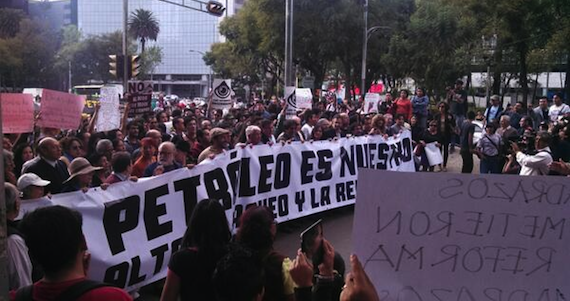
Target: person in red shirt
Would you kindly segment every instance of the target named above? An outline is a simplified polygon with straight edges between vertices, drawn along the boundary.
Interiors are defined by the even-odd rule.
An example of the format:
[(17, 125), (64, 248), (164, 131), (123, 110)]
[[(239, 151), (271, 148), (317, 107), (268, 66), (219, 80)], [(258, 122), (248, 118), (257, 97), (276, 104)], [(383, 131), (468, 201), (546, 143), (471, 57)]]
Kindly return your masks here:
[(400, 97), (395, 100), (394, 104), (396, 107), (395, 111), (396, 115), (401, 114), (405, 116), (406, 120), (406, 122), (409, 122), (412, 116), (413, 111), (412, 104), (409, 98), (408, 99), (409, 94), (407, 90), (404, 90), (400, 91)]
[(24, 297), (30, 293), (33, 300), (40, 300), (44, 301), (58, 300), (72, 290), (78, 293), (71, 299), (80, 301), (111, 300), (133, 300), (128, 294), (121, 289), (95, 282), (89, 289), (77, 290), (77, 285), (88, 282), (86, 278), (90, 257), (82, 230), (82, 217), (79, 212), (62, 206), (52, 206), (37, 209), (25, 215), (20, 226), (31, 256), (42, 267), (44, 274), (44, 278), (29, 287), (22, 288), (17, 291), (11, 291), (10, 296), (11, 301)]
[(132, 175), (140, 178), (144, 176), (144, 171), (148, 166), (156, 161), (156, 154), (158, 146), (153, 138), (142, 138), (141, 145), (141, 156), (135, 163), (132, 170)]

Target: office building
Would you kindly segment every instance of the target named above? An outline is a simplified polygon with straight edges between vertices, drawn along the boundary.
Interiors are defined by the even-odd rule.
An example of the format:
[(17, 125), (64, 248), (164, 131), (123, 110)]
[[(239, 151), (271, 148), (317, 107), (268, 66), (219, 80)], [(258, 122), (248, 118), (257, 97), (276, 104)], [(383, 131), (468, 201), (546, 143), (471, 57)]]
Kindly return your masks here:
[[(204, 97), (208, 93), (210, 77), (210, 69), (204, 62), (202, 53), (209, 51), (212, 44), (220, 41), (218, 26), (221, 19), (206, 13), (157, 0), (129, 0), (129, 14), (139, 8), (151, 11), (159, 23), (160, 31), (156, 42), (147, 41), (146, 47), (157, 45), (162, 48), (163, 56), (162, 62), (155, 70), (153, 77), (156, 90), (164, 91), (166, 95), (173, 94), (183, 97)], [(84, 35), (97, 35), (122, 30), (123, 24), (123, 10), (122, 1), (114, 0), (78, 0), (78, 27)], [(233, 0), (228, 0), (228, 15), (232, 14), (234, 10)], [(190, 0), (185, 0), (184, 4), (192, 6), (194, 2)], [(182, 3), (181, 0), (173, 0), (170, 2)], [(220, 1), (225, 5), (225, 1)]]
[(29, 14), (35, 18), (46, 21), (54, 30), (59, 30), (65, 26), (74, 24), (77, 25), (77, 0), (59, 0), (55, 1), (29, 1)]

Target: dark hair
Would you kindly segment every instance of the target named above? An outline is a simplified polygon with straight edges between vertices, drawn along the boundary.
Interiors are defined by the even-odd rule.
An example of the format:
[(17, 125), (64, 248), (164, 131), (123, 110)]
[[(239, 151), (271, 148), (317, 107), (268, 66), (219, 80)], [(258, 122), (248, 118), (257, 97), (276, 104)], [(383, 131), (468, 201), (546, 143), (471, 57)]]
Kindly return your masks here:
[(257, 251), (264, 250), (268, 250), (272, 248), (274, 240), (273, 234), (271, 232), (271, 228), (274, 222), (274, 216), (272, 211), (268, 207), (262, 206), (252, 206), (245, 211), (242, 216), (240, 222), (240, 226), (237, 233), (237, 241), (252, 249)]
[(409, 91), (405, 89), (404, 89), (400, 91), (400, 93), (404, 92), (406, 95), (407, 98), (409, 95)]
[(197, 122), (196, 118), (193, 116), (189, 116), (184, 118), (184, 123), (185, 127), (187, 127), (189, 123), (193, 121)]
[(23, 160), (22, 156), (24, 151), (27, 147), (31, 148), (33, 153), (33, 148), (31, 145), (27, 144), (19, 144), (14, 147), (14, 153), (13, 151), (14, 156), (15, 172), (17, 176), (19, 176), (21, 172), (22, 167), (25, 162)]
[(43, 269), (46, 276), (53, 276), (63, 271), (72, 267), (75, 263), (78, 253), (87, 249), (82, 230), (82, 217), (80, 213), (65, 207), (59, 206), (51, 206), (37, 209), (25, 215), (20, 225), (20, 228), (25, 237), (25, 241), (31, 256)]
[(88, 143), (88, 150), (87, 154), (91, 154), (96, 153), (96, 145), (98, 141), (102, 139), (106, 139), (106, 136), (104, 132), (100, 132), (96, 133), (93, 133), (90, 137)]
[(442, 101), (438, 103), (438, 109), (440, 106), (444, 106), (444, 108), (447, 114), (449, 111), (449, 105), (445, 102)]
[(396, 114), (395, 119), (397, 120), (401, 118), (405, 119), (405, 115), (403, 114)]
[(291, 128), (296, 126), (298, 124), (293, 120), (287, 120), (285, 121), (283, 126), (284, 130), (289, 130)]
[(172, 110), (171, 115), (172, 118), (174, 118), (182, 116), (182, 112), (181, 110), (177, 108), (177, 109)]
[(124, 143), (123, 141), (118, 139), (113, 139), (115, 140), (112, 140), (113, 147), (116, 151), (116, 149), (119, 144), (120, 143)]
[(75, 137), (63, 137), (59, 142), (63, 151), (68, 152), (73, 142), (78, 142), (81, 148), (83, 145), (83, 143), (79, 138)]
[(112, 162), (112, 166), (113, 172), (117, 173), (121, 173), (127, 170), (128, 166), (132, 165), (131, 164), (131, 158), (130, 153), (126, 152), (127, 151), (123, 151), (121, 152), (117, 152), (113, 154), (111, 162)]
[(230, 240), (231, 236), (225, 211), (219, 201), (212, 199), (204, 199), (197, 204), (188, 222), (188, 226), (183, 237), (182, 248), (195, 247), (201, 252), (205, 252), (205, 254), (209, 254), (221, 256)]
[(104, 155), (96, 153), (93, 153), (87, 158), (91, 165), (95, 166), (99, 166), (99, 163), (102, 158), (105, 157)]
[(551, 134), (546, 131), (540, 131), (536, 133), (536, 138), (541, 140), (542, 142), (546, 144), (550, 144), (552, 140), (552, 138)]
[(470, 120), (474, 120), (476, 115), (475, 112), (471, 111), (468, 111), (467, 114), (467, 118)]
[(250, 301), (263, 292), (264, 285), (264, 269), (262, 264), (258, 257), (251, 251), (242, 247), (234, 246), (224, 257), (218, 261), (217, 266), (213, 274), (212, 281), (218, 301)]

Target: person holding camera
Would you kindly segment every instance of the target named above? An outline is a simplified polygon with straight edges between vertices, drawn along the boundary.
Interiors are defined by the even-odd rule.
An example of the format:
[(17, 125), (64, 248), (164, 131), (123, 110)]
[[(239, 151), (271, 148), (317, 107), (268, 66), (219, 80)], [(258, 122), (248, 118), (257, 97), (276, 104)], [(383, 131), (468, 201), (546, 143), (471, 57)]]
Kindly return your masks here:
[(535, 155), (524, 154), (516, 143), (511, 142), (512, 151), (521, 167), (519, 175), (548, 175), (549, 171), (549, 165), (553, 162), (551, 149), (549, 147), (552, 138), (548, 132), (541, 131), (537, 133), (535, 141), (535, 147), (537, 151)]

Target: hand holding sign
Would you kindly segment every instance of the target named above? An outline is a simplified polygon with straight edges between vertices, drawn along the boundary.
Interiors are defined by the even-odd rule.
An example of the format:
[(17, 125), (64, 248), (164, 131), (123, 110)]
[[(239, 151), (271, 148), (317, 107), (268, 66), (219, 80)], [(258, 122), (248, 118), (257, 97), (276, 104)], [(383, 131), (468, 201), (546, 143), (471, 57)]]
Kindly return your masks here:
[(340, 301), (378, 301), (379, 299), (374, 286), (365, 272), (357, 256), (353, 254), (350, 256), (351, 272), (347, 274), (345, 282), (346, 282), (345, 286), (340, 296)]

